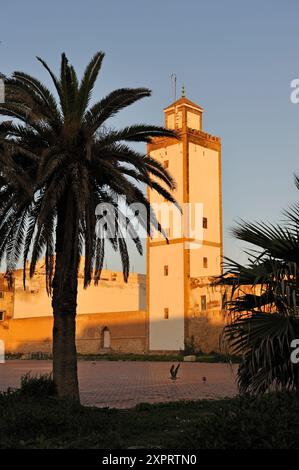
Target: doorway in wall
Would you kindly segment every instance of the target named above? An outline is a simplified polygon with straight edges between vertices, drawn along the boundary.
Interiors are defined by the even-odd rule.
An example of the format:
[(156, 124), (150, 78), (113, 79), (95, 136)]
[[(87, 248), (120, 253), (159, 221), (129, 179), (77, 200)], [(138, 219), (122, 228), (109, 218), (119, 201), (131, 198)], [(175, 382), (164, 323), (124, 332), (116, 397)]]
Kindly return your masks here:
[(101, 334), (101, 345), (102, 349), (106, 349), (104, 350), (110, 349), (111, 345), (111, 335), (110, 331), (108, 327), (104, 327)]

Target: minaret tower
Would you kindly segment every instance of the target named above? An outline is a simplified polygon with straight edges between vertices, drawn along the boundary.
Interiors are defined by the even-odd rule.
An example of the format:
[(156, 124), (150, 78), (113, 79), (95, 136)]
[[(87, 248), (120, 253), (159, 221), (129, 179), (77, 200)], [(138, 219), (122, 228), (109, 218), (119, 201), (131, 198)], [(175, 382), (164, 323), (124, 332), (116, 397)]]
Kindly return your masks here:
[[(164, 110), (166, 127), (177, 130), (179, 139), (155, 139), (148, 147), (148, 153), (166, 167), (175, 180), (177, 186), (173, 194), (183, 210), (184, 221), (190, 212), (189, 220), (194, 222), (187, 231), (183, 222), (181, 232), (177, 228), (177, 215), (170, 215), (168, 222), (160, 211), (156, 211), (158, 218), (168, 233), (168, 242), (163, 238), (154, 237), (147, 240), (147, 302), (149, 329), (149, 351), (175, 351), (184, 350), (186, 342), (193, 336), (192, 318), (197, 314), (201, 315), (208, 311), (210, 305), (221, 309), (219, 298), (213, 300), (206, 290), (212, 276), (221, 274), (222, 238), (221, 164), (221, 139), (202, 131), (202, 121), (203, 109), (183, 96)], [(157, 207), (173, 206), (152, 190), (148, 189), (149, 201)], [(192, 288), (195, 281), (201, 286), (195, 302)]]

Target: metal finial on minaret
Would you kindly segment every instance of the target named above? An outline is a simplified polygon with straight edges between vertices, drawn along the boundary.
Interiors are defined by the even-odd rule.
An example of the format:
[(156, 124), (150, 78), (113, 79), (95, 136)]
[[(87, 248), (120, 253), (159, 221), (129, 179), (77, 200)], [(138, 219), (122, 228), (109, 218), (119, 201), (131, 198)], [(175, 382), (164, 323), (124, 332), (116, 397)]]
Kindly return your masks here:
[(172, 82), (174, 97), (174, 101), (176, 101), (176, 87), (177, 77), (175, 73), (172, 73), (170, 77)]
[(181, 94), (182, 97), (185, 97), (185, 85), (182, 85), (182, 89)]

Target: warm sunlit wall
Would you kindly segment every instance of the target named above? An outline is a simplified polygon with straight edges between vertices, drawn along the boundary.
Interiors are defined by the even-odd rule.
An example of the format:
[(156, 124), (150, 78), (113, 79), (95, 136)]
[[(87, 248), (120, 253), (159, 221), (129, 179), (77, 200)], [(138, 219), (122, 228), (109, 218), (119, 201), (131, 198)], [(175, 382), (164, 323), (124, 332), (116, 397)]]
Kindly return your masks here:
[[(80, 354), (94, 354), (107, 352), (103, 346), (103, 330), (108, 328), (111, 340), (109, 351), (120, 352), (143, 353), (147, 347), (147, 330), (145, 308), (145, 276), (134, 273), (130, 274), (128, 283), (124, 283), (122, 273), (105, 270), (102, 273), (102, 278), (98, 286), (91, 285), (87, 290), (83, 289), (83, 280), (82, 275), (80, 271), (77, 316), (77, 349)], [(53, 321), (51, 305), (51, 301), (46, 292), (44, 266), (41, 262), (33, 279), (28, 279), (24, 292), (22, 271), (15, 272), (14, 291), (5, 291), (0, 299), (0, 309), (5, 312), (5, 320), (0, 322), (0, 339), (4, 340), (6, 352), (34, 353), (39, 352), (50, 354), (52, 349), (52, 333)]]
[[(158, 139), (148, 146), (151, 155), (166, 167), (177, 183), (177, 187), (173, 194), (186, 216), (188, 203), (193, 217), (197, 214), (197, 219), (193, 221), (194, 232), (179, 232), (170, 219), (169, 243), (150, 241), (148, 245), (148, 280), (149, 345), (151, 350), (181, 350), (193, 335), (199, 343), (202, 350), (217, 349), (216, 340), (219, 330), (223, 324), (223, 316), (221, 310), (221, 293), (210, 289), (211, 277), (221, 274), (222, 237), (221, 216), (221, 184), (220, 139), (202, 131), (202, 108), (183, 97), (164, 110), (166, 127), (179, 130), (179, 142)], [(163, 199), (150, 189), (149, 194), (151, 203), (162, 202)], [(201, 310), (201, 296), (206, 296), (207, 309)], [(200, 287), (194, 287), (193, 280), (205, 278)], [(203, 228), (203, 217), (208, 219), (208, 228)], [(165, 276), (163, 271), (164, 265), (168, 266), (169, 275)], [(168, 308), (169, 318), (164, 318), (164, 308)], [(168, 228), (162, 219), (158, 213), (159, 219), (163, 227)]]
[[(219, 156), (217, 151), (193, 143), (189, 143), (189, 195), (190, 201), (203, 203), (203, 217), (208, 218), (208, 227), (202, 229), (202, 238), (203, 244), (197, 249), (190, 250), (190, 277), (220, 275), (221, 253), (221, 220), (220, 215), (221, 207), (219, 175), (220, 174), (219, 161)], [(208, 268), (203, 268), (203, 259), (205, 256), (208, 261)]]
[[(170, 244), (151, 248), (150, 271), (150, 306), (149, 313), (150, 317), (149, 332), (149, 344), (151, 350), (178, 350), (184, 348), (184, 281), (183, 248), (182, 244)], [(168, 308), (169, 319), (164, 318), (164, 308)], [(164, 276), (164, 265), (168, 266), (168, 276)]]
[[(128, 283), (125, 283), (121, 273), (115, 273), (105, 270), (102, 274), (102, 279), (96, 287), (93, 283), (86, 289), (83, 288), (83, 279), (79, 277), (77, 314), (87, 314), (105, 312), (145, 310), (145, 276), (133, 273), (130, 274)], [(15, 285), (14, 308), (13, 318), (24, 318), (46, 316), (52, 315), (51, 301), (45, 289), (45, 276), (41, 267), (38, 274), (32, 279), (27, 282), (26, 292), (23, 288), (22, 277), (22, 272), (16, 272)]]
[[(77, 348), (77, 353), (88, 354), (96, 354), (106, 352), (119, 352), (144, 353), (146, 349), (147, 343), (146, 316), (144, 311), (132, 312), (114, 312), (109, 313), (77, 315), (77, 332), (76, 336)], [(9, 322), (9, 327), (6, 331), (0, 328), (0, 339), (4, 339), (6, 352), (15, 353), (32, 353), (39, 352), (51, 354), (52, 350), (52, 338), (53, 316), (34, 318), (14, 319)], [(105, 327), (109, 329), (111, 340), (110, 348), (106, 351), (103, 347), (102, 333)]]
[[(167, 245), (163, 236), (160, 240), (154, 239), (149, 241), (148, 250), (148, 287), (149, 291), (148, 296), (149, 303), (148, 307), (149, 323), (149, 348), (151, 351), (168, 350), (177, 350), (184, 349), (184, 262), (183, 243), (174, 241), (172, 223), (172, 219), (170, 216), (170, 225), (169, 240), (171, 242)], [(168, 167), (169, 171), (174, 178), (177, 184), (177, 188), (173, 193), (177, 201), (182, 205), (183, 197), (183, 152), (182, 143), (178, 142), (169, 146), (167, 141), (165, 147), (160, 148), (151, 152), (151, 155), (161, 163), (168, 162)], [(162, 197), (151, 191), (149, 195), (152, 204), (159, 203), (163, 203), (173, 207), (171, 204), (165, 202)], [(161, 214), (156, 211), (159, 219), (166, 230), (168, 227), (165, 222), (161, 220)], [(164, 276), (164, 266), (168, 266), (168, 276)], [(165, 318), (165, 309), (168, 309), (168, 313), (169, 319)], [(177, 238), (181, 238), (182, 234), (177, 234)]]

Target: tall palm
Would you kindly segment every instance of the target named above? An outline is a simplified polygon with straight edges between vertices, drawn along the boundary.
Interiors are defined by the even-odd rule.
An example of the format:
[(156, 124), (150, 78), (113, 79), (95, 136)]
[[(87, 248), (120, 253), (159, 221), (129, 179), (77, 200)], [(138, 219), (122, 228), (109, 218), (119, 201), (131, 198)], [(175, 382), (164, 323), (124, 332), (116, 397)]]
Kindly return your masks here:
[[(84, 288), (93, 280), (99, 282), (105, 251), (105, 237), (120, 252), (125, 281), (129, 272), (129, 256), (124, 231), (126, 227), (140, 254), (142, 250), (140, 238), (129, 218), (117, 210), (117, 198), (125, 196), (127, 205), (141, 202), (147, 210), (146, 216), (142, 211), (135, 213), (144, 229), (149, 233), (151, 224), (157, 222), (139, 183), (148, 185), (169, 201), (175, 202), (170, 192), (174, 189), (174, 182), (169, 173), (156, 161), (148, 155), (140, 153), (130, 147), (129, 142), (147, 142), (156, 137), (175, 137), (173, 132), (162, 127), (142, 124), (134, 125), (117, 130), (105, 126), (106, 121), (117, 114), (122, 109), (151, 94), (150, 90), (143, 88), (130, 89), (124, 88), (115, 90), (94, 104), (90, 105), (91, 96), (105, 53), (99, 52), (90, 61), (80, 83), (74, 70), (63, 53), (61, 58), (60, 77), (56, 76), (42, 59), (37, 58), (50, 75), (58, 98), (37, 79), (25, 73), (16, 71), (11, 77), (5, 79), (6, 102), (0, 105), (0, 114), (4, 117), (0, 129), (0, 261), (6, 261), (7, 274), (12, 274), (21, 259), (24, 269), (24, 286), (26, 281), (26, 261), (30, 258), (30, 276), (34, 276), (37, 260), (45, 254), (47, 289), (52, 298), (54, 320), (53, 335), (53, 376), (59, 396), (79, 400), (75, 337), (75, 323), (78, 283), (77, 279), (80, 257), (84, 254)], [(99, 224), (105, 213), (96, 210), (99, 204), (108, 204), (115, 209), (117, 233), (111, 233), (112, 215), (108, 213), (105, 224)], [(164, 233), (158, 223), (157, 228)]]
[[(262, 393), (274, 387), (281, 389), (299, 389), (299, 366), (290, 361), (292, 351), (291, 344), (293, 339), (299, 338), (299, 202), (285, 212), (285, 222), (281, 225), (241, 222), (233, 229), (233, 235), (238, 239), (254, 245), (254, 251), (250, 252), (249, 263), (245, 266), (226, 258), (224, 274), (215, 282), (226, 286), (226, 306), (229, 312), (229, 321), (223, 332), (223, 340), (232, 353), (243, 356), (238, 372), (238, 383), (241, 391), (257, 394)], [(299, 190), (299, 179), (295, 177), (296, 186)]]

